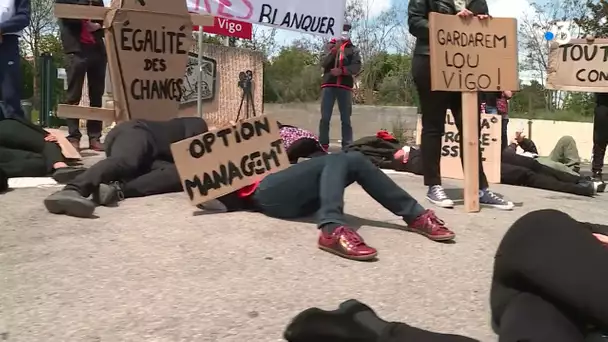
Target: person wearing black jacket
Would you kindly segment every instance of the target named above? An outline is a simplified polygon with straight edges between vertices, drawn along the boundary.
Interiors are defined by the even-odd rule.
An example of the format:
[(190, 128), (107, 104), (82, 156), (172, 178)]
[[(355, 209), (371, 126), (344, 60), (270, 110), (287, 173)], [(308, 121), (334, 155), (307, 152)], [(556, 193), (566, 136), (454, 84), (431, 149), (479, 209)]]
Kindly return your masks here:
[[(502, 239), (495, 256), (490, 299), (492, 324), (500, 342), (599, 342), (608, 340), (601, 332), (608, 332), (608, 295), (606, 291), (608, 274), (608, 226), (577, 221), (565, 213), (555, 210), (541, 210), (525, 214), (513, 224)], [(384, 321), (368, 306), (355, 300), (350, 300), (341, 304), (337, 310), (327, 311), (317, 308), (311, 308), (299, 313), (289, 324), (283, 334), (288, 342), (473, 342), (478, 340), (463, 336), (436, 333), (413, 327), (404, 323)]]
[[(409, 32), (417, 38), (412, 63), (412, 72), (420, 100), (422, 116), (421, 148), (424, 161), (424, 184), (428, 186), (427, 199), (431, 202), (441, 207), (452, 208), (455, 204), (447, 195), (442, 187), (440, 167), (442, 136), (444, 134), (446, 113), (449, 108), (454, 117), (457, 128), (461, 132), (462, 124), (461, 93), (457, 92), (447, 92), (431, 91), (429, 36), (429, 26), (428, 17), (430, 12), (435, 12), (463, 17), (476, 17), (482, 20), (489, 20), (488, 6), (485, 0), (473, 0), (469, 1), (461, 0), (410, 0), (408, 6), (408, 18)], [(480, 204), (506, 210), (512, 210), (514, 206), (512, 202), (507, 201), (490, 190), (482, 165), (481, 151), (479, 151), (479, 170)], [(460, 151), (464, 150), (461, 143)]]
[[(66, 58), (67, 90), (65, 103), (71, 105), (78, 105), (81, 100), (84, 82), (86, 74), (90, 107), (102, 107), (102, 99), (105, 88), (106, 67), (107, 59), (104, 41), (103, 22), (77, 19), (63, 19), (58, 19), (61, 40)], [(87, 120), (86, 124), (89, 141), (89, 148), (96, 151), (103, 151), (103, 146), (100, 141), (103, 125), (102, 121), (96, 120)], [(79, 119), (66, 119), (68, 127), (68, 134), (67, 138), (79, 151), (82, 134), (79, 129)], [(96, 6), (104, 6), (103, 0), (70, 1), (63, 0), (62, 3)]]
[(339, 39), (333, 39), (325, 45), (321, 60), (323, 71), (323, 75), (321, 101), (321, 117), (319, 125), (319, 141), (326, 150), (329, 145), (329, 141), (330, 123), (333, 111), (334, 105), (337, 102), (341, 120), (342, 146), (350, 144), (353, 140), (353, 130), (351, 125), (352, 103), (352, 90), (355, 82), (354, 78), (361, 70), (361, 59), (359, 49), (351, 42), (348, 30), (350, 29), (350, 25), (345, 25), (342, 35)]
[[(107, 136), (105, 141), (107, 158), (98, 162), (66, 185), (64, 189), (49, 196), (43, 202), (50, 213), (88, 218), (92, 216), (97, 204), (109, 206), (125, 198), (147, 196), (165, 193), (182, 191), (181, 180), (174, 163), (170, 147), (171, 144), (209, 131), (204, 119), (193, 117), (187, 117), (161, 121), (135, 120), (118, 124)], [(93, 194), (93, 202), (87, 198)]]
[(604, 163), (604, 159), (608, 142), (608, 93), (598, 93), (596, 96), (596, 106), (594, 112), (593, 139), (592, 166), (593, 177), (600, 181), (604, 178), (602, 174)]

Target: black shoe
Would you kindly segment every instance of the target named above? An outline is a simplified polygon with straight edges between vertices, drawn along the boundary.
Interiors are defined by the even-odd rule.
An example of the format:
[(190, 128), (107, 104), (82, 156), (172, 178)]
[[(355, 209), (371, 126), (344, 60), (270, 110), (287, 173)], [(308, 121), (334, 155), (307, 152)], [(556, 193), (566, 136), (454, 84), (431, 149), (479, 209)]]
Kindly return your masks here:
[(82, 196), (75, 190), (66, 189), (53, 193), (44, 200), (44, 205), (49, 212), (55, 214), (65, 214), (65, 215), (83, 218), (88, 218), (93, 215), (95, 208), (95, 204), (88, 199)]
[(124, 195), (121, 186), (119, 182), (113, 182), (109, 184), (101, 184), (98, 189), (93, 195), (93, 201), (98, 204), (104, 206), (115, 206), (124, 199)]
[(596, 181), (603, 181), (603, 176), (601, 171), (593, 171), (593, 173), (592, 178)]
[(62, 184), (67, 184), (79, 175), (86, 171), (86, 168), (76, 167), (71, 167), (70, 166), (66, 167), (57, 169), (53, 172), (52, 177), (57, 183)]
[(311, 308), (304, 311), (299, 314), (293, 319), (284, 332), (284, 338), (290, 342), (344, 342), (348, 341), (357, 342), (376, 342), (380, 335), (355, 318), (355, 315), (363, 311), (377, 317), (373, 311), (364, 304), (354, 300), (350, 300), (342, 304), (339, 310), (327, 311), (317, 308)]
[(597, 193), (601, 193), (605, 192), (606, 187), (606, 183), (605, 183), (602, 181), (596, 181), (594, 182), (595, 192)]

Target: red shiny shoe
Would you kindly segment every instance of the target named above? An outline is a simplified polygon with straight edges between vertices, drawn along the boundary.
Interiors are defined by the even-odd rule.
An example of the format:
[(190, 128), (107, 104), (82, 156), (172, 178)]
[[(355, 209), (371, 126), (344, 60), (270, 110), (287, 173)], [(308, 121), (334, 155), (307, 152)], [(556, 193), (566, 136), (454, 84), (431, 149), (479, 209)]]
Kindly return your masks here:
[(455, 238), (455, 233), (448, 229), (443, 221), (437, 217), (433, 211), (427, 209), (411, 223), (408, 225), (407, 230), (421, 234), (434, 241), (447, 241)]
[(336, 255), (349, 259), (361, 261), (365, 261), (375, 259), (378, 253), (376, 249), (367, 245), (359, 234), (347, 227), (341, 226), (335, 230), (332, 234), (326, 234), (321, 232), (318, 242), (318, 247), (323, 250)]

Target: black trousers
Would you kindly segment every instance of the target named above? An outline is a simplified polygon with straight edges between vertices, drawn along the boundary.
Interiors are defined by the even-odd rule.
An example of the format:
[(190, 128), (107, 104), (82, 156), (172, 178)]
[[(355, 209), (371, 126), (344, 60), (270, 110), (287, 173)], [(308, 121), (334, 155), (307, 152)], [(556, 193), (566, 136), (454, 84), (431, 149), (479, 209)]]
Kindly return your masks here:
[(404, 218), (405, 222), (411, 222), (424, 212), (424, 208), (410, 195), (395, 183), (384, 173), (359, 152), (343, 152), (318, 157), (293, 165), (282, 171), (266, 176), (259, 185), (253, 197), (256, 207), (263, 213), (269, 216), (284, 219), (291, 219), (305, 217), (317, 213), (318, 227), (327, 224), (344, 224), (344, 191), (350, 184), (357, 182), (373, 198), (380, 204), (396, 215)]
[(594, 111), (593, 141), (592, 160), (592, 172), (602, 172), (606, 150), (608, 143), (608, 106), (604, 105), (597, 105)]
[[(441, 177), (440, 166), (442, 139), (445, 130), (446, 110), (450, 109), (454, 117), (456, 125), (460, 133), (462, 130), (462, 101), (460, 92), (449, 92), (431, 91), (430, 60), (429, 56), (419, 55), (415, 55), (412, 62), (413, 76), (420, 100), (422, 117), (421, 150), (424, 170), (424, 184), (428, 186), (437, 185), (441, 185)], [(479, 184), (481, 189), (488, 188), (488, 183), (483, 169), (480, 149), (479, 154)], [(460, 151), (463, 152), (462, 140), (460, 138)], [(461, 160), (464, 153), (461, 153)]]
[(541, 164), (532, 158), (527, 157), (511, 153), (502, 153), (501, 176), (501, 183), (510, 185), (523, 186), (579, 195), (586, 196), (593, 196), (595, 192), (591, 189), (578, 184), (582, 179), (581, 177), (556, 170)]
[(608, 295), (605, 288), (608, 283), (608, 248), (600, 243), (591, 233), (588, 227), (562, 212), (554, 210), (540, 210), (525, 215), (516, 221), (505, 235), (496, 253), (490, 300), (493, 320), (496, 325), (501, 342), (527, 341), (532, 342), (584, 342), (586, 325), (592, 325), (603, 331), (608, 331)]
[(167, 161), (157, 160), (155, 154), (156, 149), (148, 131), (137, 127), (137, 122), (127, 122), (118, 126), (109, 133), (107, 139), (112, 144), (106, 147), (107, 158), (98, 162), (67, 185), (66, 189), (76, 190), (84, 197), (90, 196), (100, 185), (116, 181), (123, 183), (122, 188), (125, 198), (146, 196), (165, 193), (182, 191), (181, 179), (174, 164)]
[(22, 80), (21, 61), (19, 45), (19, 37), (11, 34), (3, 34), (0, 46), (0, 76), (1, 98), (4, 104), (3, 109), (0, 113), (0, 119), (3, 117), (7, 118), (24, 117), (24, 113), (21, 106), (22, 90)]
[(0, 121), (0, 166), (9, 177), (41, 177), (50, 174), (53, 170), (53, 165), (64, 160), (60, 147), (55, 142), (44, 142), (45, 132), (41, 129), (18, 119), (6, 119)]
[[(68, 88), (66, 94), (66, 104), (77, 105), (81, 102), (82, 90), (86, 75), (88, 87), (90, 107), (102, 107), (102, 99), (105, 89), (106, 64), (107, 60), (105, 53), (96, 45), (87, 46), (83, 44), (82, 52), (76, 53), (71, 53), (66, 55), (66, 69)], [(97, 120), (87, 120), (87, 134), (90, 140), (100, 140), (101, 134), (103, 123)], [(79, 129), (79, 119), (66, 119), (68, 127), (68, 140), (81, 140), (82, 134)]]

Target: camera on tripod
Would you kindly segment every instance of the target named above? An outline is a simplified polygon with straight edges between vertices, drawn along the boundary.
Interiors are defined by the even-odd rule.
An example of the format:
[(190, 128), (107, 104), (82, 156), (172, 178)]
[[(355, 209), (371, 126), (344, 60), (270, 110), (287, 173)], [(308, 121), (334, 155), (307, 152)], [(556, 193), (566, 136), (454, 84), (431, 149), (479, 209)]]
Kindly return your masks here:
[(251, 70), (247, 70), (246, 72), (240, 72), (239, 75), (239, 79), (238, 86), (243, 89), (250, 88), (251, 86), (252, 81), (253, 77), (253, 74)]
[(245, 104), (245, 119), (249, 119), (252, 113), (255, 118), (256, 114), (252, 90), (253, 73), (251, 70), (247, 70), (247, 71), (239, 73), (239, 78), (238, 85), (243, 91), (239, 108), (236, 121), (240, 120), (243, 108), (243, 104)]

